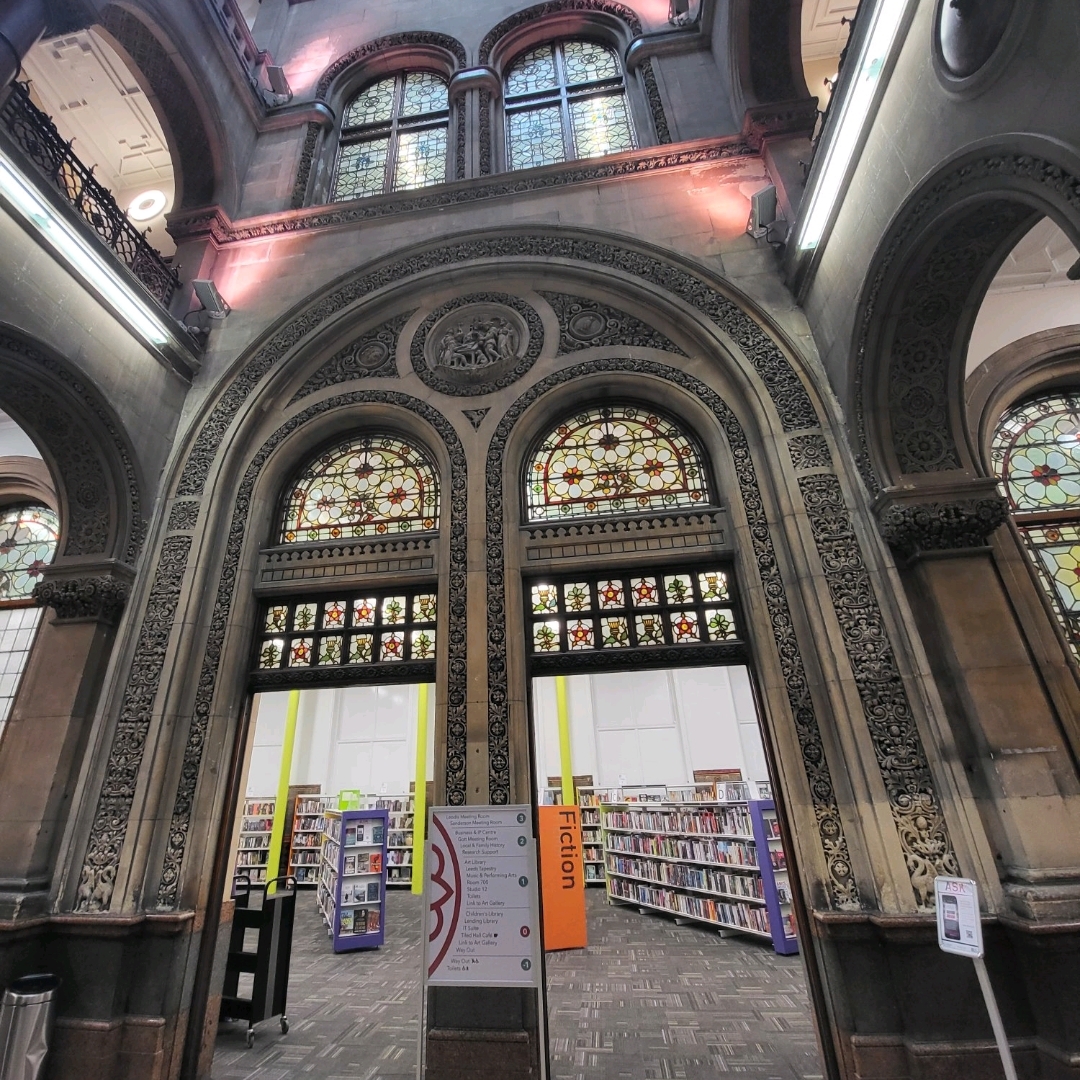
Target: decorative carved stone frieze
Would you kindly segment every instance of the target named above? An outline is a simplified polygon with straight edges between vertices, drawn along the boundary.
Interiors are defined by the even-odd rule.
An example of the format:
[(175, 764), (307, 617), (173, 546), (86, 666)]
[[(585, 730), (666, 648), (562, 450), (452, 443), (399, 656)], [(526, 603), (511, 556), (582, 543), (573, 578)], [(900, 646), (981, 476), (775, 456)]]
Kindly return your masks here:
[(805, 471), (822, 468), (827, 469), (832, 467), (832, 460), (827, 441), (823, 435), (819, 434), (793, 436), (788, 443), (788, 447), (793, 467), (798, 471)]
[(560, 324), (560, 354), (597, 346), (624, 345), (654, 348), (686, 356), (685, 352), (665, 335), (638, 319), (607, 304), (559, 293), (541, 292), (558, 316)]
[(491, 408), (483, 408), (481, 409), (469, 409), (461, 410), (475, 430), (478, 430)]
[(53, 608), (57, 621), (82, 620), (93, 619), (110, 623), (117, 622), (130, 595), (130, 582), (107, 576), (92, 576), (88, 577), (43, 580), (35, 586), (32, 595), (38, 606)]
[(411, 354), (413, 370), (429, 386), (445, 394), (457, 396), (483, 395), (512, 384), (531, 368), (543, 348), (544, 334), (542, 322), (532, 307), (518, 297), (498, 293), (466, 295), (444, 304), (426, 318), (413, 336)]
[(413, 312), (407, 312), (393, 318), (366, 333), (338, 352), (307, 379), (290, 401), (290, 405), (302, 398), (330, 386), (353, 380), (370, 377), (396, 378), (398, 374), (396, 364), (396, 352), (399, 334)]
[(171, 506), (167, 526), (168, 532), (179, 531), (190, 531), (194, 529), (197, 522), (201, 503), (197, 500), (178, 500)]
[(884, 491), (875, 503), (880, 530), (887, 543), (901, 557), (907, 559), (926, 553), (985, 547), (990, 535), (1008, 519), (1008, 504), (997, 491), (993, 481), (988, 480), (964, 486), (975, 490), (964, 491), (920, 490), (899, 493), (892, 489)]

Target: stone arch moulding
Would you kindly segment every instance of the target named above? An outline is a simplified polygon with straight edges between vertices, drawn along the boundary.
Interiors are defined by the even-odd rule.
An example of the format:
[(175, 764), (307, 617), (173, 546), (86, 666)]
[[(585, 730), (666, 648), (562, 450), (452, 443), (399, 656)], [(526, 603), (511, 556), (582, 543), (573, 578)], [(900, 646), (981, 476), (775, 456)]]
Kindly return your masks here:
[(96, 26), (128, 62), (130, 70), (140, 83), (161, 123), (170, 149), (176, 182), (175, 209), (191, 209), (226, 201), (222, 181), (224, 176), (222, 147), (227, 144), (209, 119), (213, 114), (198, 89), (198, 81), (191, 75), (191, 69), (175, 46), (168, 43), (180, 39), (180, 35), (170, 35), (165, 29), (152, 25), (144, 10), (136, 11), (118, 3), (109, 3), (102, 11)]
[[(635, 75), (626, 68), (625, 56), (628, 45), (644, 33), (640, 19), (631, 8), (614, 0), (547, 0), (541, 3), (513, 14), (488, 31), (482, 40), (478, 54), (478, 64), (495, 67), (501, 81), (505, 65), (527, 47), (557, 37), (572, 36), (581, 32), (598, 34), (619, 50), (628, 94), (632, 88)], [(644, 96), (657, 144), (672, 142), (651, 58), (638, 65)], [(479, 154), (481, 175), (495, 171), (494, 142), (496, 131), (503, 128), (494, 122), (491, 91), (483, 88), (480, 92)]]
[[(464, 46), (456, 38), (436, 32), (410, 31), (389, 35), (364, 43), (333, 61), (319, 77), (314, 98), (331, 106), (340, 123), (345, 99), (370, 77), (397, 72), (415, 66), (440, 71), (448, 81), (468, 63)], [(308, 123), (291, 201), (292, 208), (297, 209), (305, 206), (312, 196), (312, 173), (318, 157), (322, 125), (314, 121)], [(452, 108), (452, 122), (454, 129), (454, 179), (464, 179), (467, 153), (465, 110), (459, 106)], [(323, 153), (336, 152), (336, 130), (322, 139)]]
[(47, 347), (14, 328), (0, 322), (0, 404), (28, 431), (41, 451), (55, 486), (62, 531), (57, 561), (75, 557), (115, 560), (133, 567), (139, 553), (145, 531), (143, 488), (133, 450), (120, 422), (97, 390), (80, 374)]
[(0, 510), (16, 504), (27, 502), (43, 504), (59, 514), (60, 504), (54, 480), (43, 460), (30, 457), (14, 455), (0, 458)]
[[(162, 535), (145, 610), (132, 626), (134, 666), (123, 690), (112, 746), (99, 787), (87, 792), (96, 803), (75, 906), (83, 911), (109, 909), (151, 721), (167, 655), (188, 570), (215, 576), (217, 561), (192, 556), (201, 506), (225, 474), (243, 472), (241, 427), (258, 422), (259, 402), (295, 366), (290, 362), (345, 310), (384, 301), (387, 290), (417, 280), (422, 287), (467, 263), (518, 267), (564, 265), (608, 282), (620, 276), (671, 298), (671, 303), (720, 337), (757, 385), (761, 405), (799, 472), (794, 480), (828, 584), (838, 634), (860, 698), (868, 745), (872, 747), (911, 882), (913, 907), (929, 906), (926, 883), (933, 873), (955, 871), (957, 860), (940, 799), (884, 615), (822, 427), (818, 407), (766, 317), (749, 315), (750, 302), (691, 262), (649, 246), (581, 231), (537, 232), (524, 228), (507, 232), (473, 234), (418, 246), (342, 276), (285, 315), (240, 359), (211, 396), (176, 459), (170, 517), (178, 526)], [(210, 630), (194, 711), (176, 711), (189, 717), (184, 767), (171, 814), (190, 818), (190, 802), (202, 771), (207, 720), (219, 686), (221, 646), (235, 598), (237, 577), (233, 554), (226, 554), (212, 611), (200, 617)], [(828, 809), (833, 793), (818, 774), (821, 755), (813, 748), (803, 763), (812, 792), (821, 799), (820, 842), (826, 862), (834, 866), (834, 881), (822, 902), (840, 908), (859, 904), (842, 831)], [(509, 799), (508, 771), (499, 765), (506, 755), (507, 732), (499, 701), (488, 713), (489, 800), (498, 804)], [(595, 360), (589, 372), (609, 364), (677, 383), (708, 402), (715, 392), (688, 374), (643, 360)], [(177, 905), (189, 829), (175, 828), (169, 837), (171, 869), (152, 894), (164, 908)], [(764, 512), (756, 518), (763, 591), (768, 603), (781, 605), (784, 584), (764, 534)], [(416, 408), (451, 447), (458, 436), (448, 420), (426, 403)], [(797, 666), (797, 639), (784, 628), (775, 643), (781, 667)], [(355, 400), (393, 401), (412, 409), (411, 398), (395, 390), (358, 391)], [(813, 728), (810, 696), (799, 687), (791, 722)], [(246, 528), (246, 512), (239, 512), (222, 544), (238, 553)], [(742, 443), (723, 402), (716, 398), (713, 411), (722, 427), (727, 421), (733, 454)], [(752, 462), (747, 458), (745, 502), (755, 506)], [(489, 543), (501, 543), (501, 526), (489, 507)], [(494, 641), (489, 642), (489, 673), (497, 672), (500, 661)], [(450, 485), (464, 498), (464, 475), (459, 468)], [(447, 776), (448, 798), (464, 786), (461, 778)], [(312, 415), (350, 396), (311, 404)], [(451, 683), (465, 667), (450, 663)]]
[(955, 471), (961, 475), (986, 476), (967, 432), (963, 390), (966, 347), (980, 304), (995, 273), (1013, 245), (1041, 216), (1051, 215), (1075, 242), (1080, 241), (1080, 163), (1062, 146), (1029, 136), (1018, 135), (966, 150), (924, 181), (900, 209), (879, 245), (860, 304), (856, 323), (850, 384), (857, 463), (865, 483), (874, 496), (906, 475)]

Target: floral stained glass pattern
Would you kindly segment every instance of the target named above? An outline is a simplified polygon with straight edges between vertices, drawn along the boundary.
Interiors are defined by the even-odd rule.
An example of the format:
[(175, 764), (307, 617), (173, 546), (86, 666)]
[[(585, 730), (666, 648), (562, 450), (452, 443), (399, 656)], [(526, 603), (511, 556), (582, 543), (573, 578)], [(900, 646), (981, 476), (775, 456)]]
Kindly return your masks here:
[(1020, 533), (1057, 620), (1076, 660), (1080, 661), (1080, 394), (1048, 394), (1014, 407), (1001, 419), (991, 447), (992, 461)]
[(351, 100), (345, 111), (342, 123), (345, 129), (365, 126), (390, 121), (392, 117), (395, 93), (396, 79), (391, 77), (372, 84)]
[(421, 450), (395, 436), (370, 436), (344, 443), (321, 454), (295, 482), (289, 496), (281, 534), (282, 543), (313, 542), (433, 530), (438, 527), (439, 500), (438, 485), (433, 468)]
[(370, 596), (341, 595), (330, 600), (291, 599), (267, 604), (259, 621), (260, 633), (255, 652), (254, 677), (289, 668), (304, 667), (343, 669), (351, 665), (409, 661), (435, 662), (437, 599), (430, 586)]
[(58, 539), (59, 523), (56, 515), (51, 509), (37, 504), (6, 508), (0, 515), (0, 601), (29, 599), (45, 567), (51, 563)]
[(532, 458), (527, 476), (526, 497), (528, 520), (539, 521), (623, 514), (709, 505), (701, 455), (690, 438), (670, 420), (634, 406), (588, 409), (568, 419), (546, 437)]
[(401, 117), (414, 117), (447, 110), (449, 106), (447, 83), (439, 76), (430, 72), (410, 72), (405, 75), (401, 113)]
[(507, 73), (505, 85), (507, 156), (510, 169), (541, 167), (566, 160), (594, 157), (632, 149), (635, 141), (617, 53), (602, 44), (586, 41), (564, 41), (535, 48), (520, 56)]
[(732, 606), (716, 607), (717, 599), (731, 605), (730, 576), (717, 568), (702, 571), (646, 574), (630, 577), (603, 576), (596, 579), (530, 583), (527, 587), (530, 626), (529, 637), (532, 654), (569, 653), (610, 649), (627, 649), (737, 642), (739, 638)]

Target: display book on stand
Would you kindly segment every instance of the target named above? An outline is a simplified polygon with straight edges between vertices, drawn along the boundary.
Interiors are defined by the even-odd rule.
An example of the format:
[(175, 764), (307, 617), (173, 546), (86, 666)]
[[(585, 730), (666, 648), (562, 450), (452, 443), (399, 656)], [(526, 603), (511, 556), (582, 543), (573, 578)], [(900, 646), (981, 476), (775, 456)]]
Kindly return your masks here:
[[(592, 790), (579, 794), (598, 805), (605, 862), (604, 868), (608, 900), (670, 915), (676, 918), (769, 940), (778, 954), (794, 954), (798, 947), (786, 855), (781, 842), (779, 822), (768, 783), (718, 782), (707, 784)], [(749, 798), (753, 787), (759, 798)]]
[(322, 839), (325, 826), (325, 811), (336, 804), (336, 797), (317, 795), (298, 795), (295, 802), (289, 850), (288, 873), (296, 879), (298, 885), (314, 887), (318, 884), (321, 855)]
[(388, 825), (386, 851), (387, 874), (386, 881), (387, 886), (412, 886), (412, 866), (414, 811), (414, 795), (410, 794), (384, 794), (365, 796), (366, 808), (386, 810), (388, 817)]
[(328, 810), (324, 812), (325, 826), (321, 851), (320, 875), (317, 893), (317, 903), (333, 942), (334, 952), (339, 952), (380, 947), (384, 943), (385, 925), (386, 845), (389, 816), (384, 809)]
[(267, 865), (276, 801), (274, 797), (245, 798), (238, 839), (236, 871), (247, 877), (251, 884), (265, 884)]

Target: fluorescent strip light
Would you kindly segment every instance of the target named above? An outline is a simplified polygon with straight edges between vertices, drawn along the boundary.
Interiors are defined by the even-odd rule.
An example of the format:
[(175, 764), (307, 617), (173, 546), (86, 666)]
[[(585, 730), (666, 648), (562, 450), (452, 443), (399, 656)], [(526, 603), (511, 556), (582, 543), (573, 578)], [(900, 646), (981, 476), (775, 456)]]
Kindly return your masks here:
[(881, 74), (892, 51), (899, 28), (909, 5), (901, 0), (877, 0), (872, 22), (859, 57), (857, 70), (843, 102), (842, 111), (832, 132), (824, 164), (817, 177), (800, 233), (798, 247), (802, 250), (816, 249), (826, 229), (858, 142), (862, 134)]
[(37, 229), (54, 250), (83, 278), (87, 285), (99, 292), (131, 329), (152, 345), (165, 346), (170, 340), (170, 334), (150, 312), (142, 300), (97, 251), (66, 222), (61, 219), (36, 193), (31, 185), (5, 155), (0, 154), (0, 191)]

